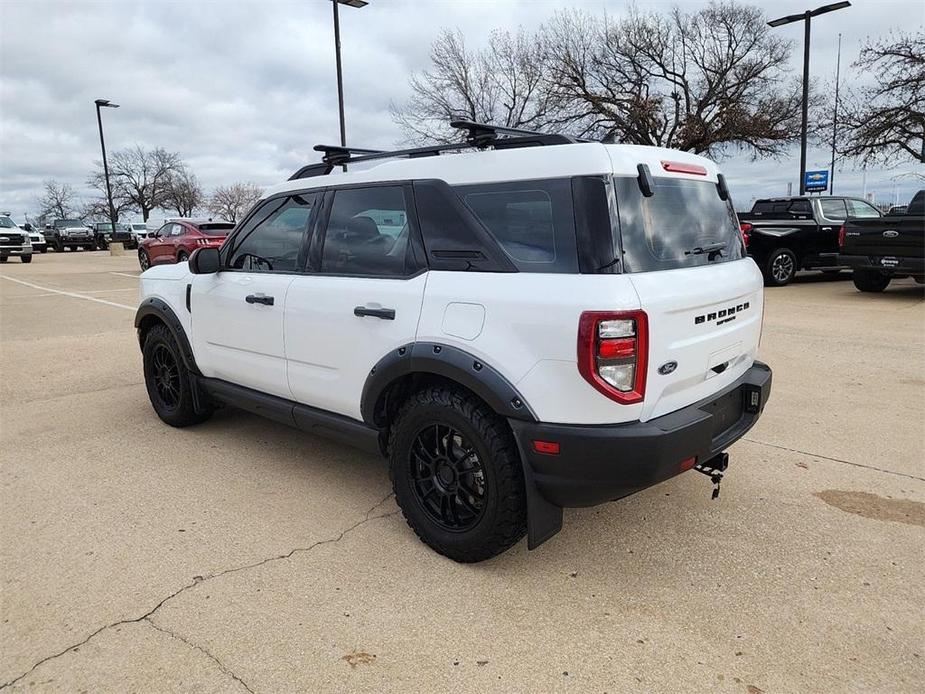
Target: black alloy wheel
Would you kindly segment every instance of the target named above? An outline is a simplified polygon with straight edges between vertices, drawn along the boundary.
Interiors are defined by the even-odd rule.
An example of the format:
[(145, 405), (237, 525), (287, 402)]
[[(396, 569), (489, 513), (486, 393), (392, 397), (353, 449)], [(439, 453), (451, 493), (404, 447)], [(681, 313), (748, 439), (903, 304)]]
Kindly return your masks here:
[(161, 404), (165, 410), (175, 410), (179, 405), (181, 392), (179, 367), (173, 353), (166, 345), (159, 344), (154, 347), (152, 357), (153, 379), (155, 390)]
[(477, 524), (484, 513), (486, 492), (484, 471), (477, 452), (472, 444), (468, 442), (461, 432), (445, 424), (434, 423), (421, 430), (417, 435), (412, 446), (409, 461), (409, 471), (415, 498), (432, 521), (444, 529), (456, 532), (469, 530)]

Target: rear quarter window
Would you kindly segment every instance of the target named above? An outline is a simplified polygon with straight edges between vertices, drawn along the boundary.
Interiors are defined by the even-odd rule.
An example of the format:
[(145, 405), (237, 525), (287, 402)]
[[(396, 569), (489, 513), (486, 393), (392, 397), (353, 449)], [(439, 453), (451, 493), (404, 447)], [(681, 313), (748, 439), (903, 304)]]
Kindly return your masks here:
[(571, 183), (571, 179), (544, 179), (538, 180), (459, 186), (455, 187), (456, 192), (498, 243), (517, 268), (521, 272), (578, 273), (578, 265)]

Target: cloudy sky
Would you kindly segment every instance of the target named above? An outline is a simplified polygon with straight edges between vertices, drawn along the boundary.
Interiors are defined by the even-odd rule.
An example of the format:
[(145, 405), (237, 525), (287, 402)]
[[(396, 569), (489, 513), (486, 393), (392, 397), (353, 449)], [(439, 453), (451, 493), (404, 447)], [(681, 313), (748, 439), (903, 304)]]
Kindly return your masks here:
[[(12, 211), (16, 218), (35, 211), (42, 180), (52, 178), (69, 183), (85, 194), (87, 174), (100, 157), (93, 99), (108, 98), (122, 107), (104, 111), (107, 144), (111, 150), (136, 143), (179, 151), (207, 188), (245, 179), (264, 186), (279, 182), (304, 163), (315, 160), (313, 144), (338, 141), (335, 71), (330, 1), (275, 2), (271, 0), (112, 0), (107, 2), (0, 0), (0, 209)], [(576, 6), (618, 17), (628, 9), (624, 0), (372, 0), (365, 9), (341, 8), (348, 141), (358, 146), (389, 147), (401, 138), (387, 111), (390, 103), (407, 97), (409, 74), (428, 65), (429, 44), (441, 27), (460, 27), (470, 45), (480, 46), (489, 28), (535, 27), (561, 7)], [(853, 73), (850, 66), (864, 38), (881, 36), (897, 28), (923, 30), (925, 7), (920, 0), (854, 0), (854, 7), (819, 18), (813, 25), (812, 76), (833, 81), (838, 33), (843, 35), (842, 79), (853, 84), (872, 77)], [(798, 150), (777, 161), (752, 161), (745, 155), (723, 161), (739, 208), (757, 195), (786, 194), (788, 181), (797, 186), (799, 155)], [(908, 162), (891, 170), (867, 170), (865, 186), (881, 200), (910, 198), (915, 183), (893, 177), (914, 170)], [(865, 175), (849, 165), (836, 173), (837, 192), (861, 194)], [(777, 16), (805, 10), (808, 0), (766, 0), (767, 13)], [(796, 42), (793, 70), (800, 73), (802, 26), (795, 24), (776, 30)], [(810, 150), (808, 168), (827, 168), (829, 155), (825, 150)], [(640, 9), (668, 10), (675, 2), (637, 0)], [(698, 0), (678, 0), (686, 10), (704, 5)]]

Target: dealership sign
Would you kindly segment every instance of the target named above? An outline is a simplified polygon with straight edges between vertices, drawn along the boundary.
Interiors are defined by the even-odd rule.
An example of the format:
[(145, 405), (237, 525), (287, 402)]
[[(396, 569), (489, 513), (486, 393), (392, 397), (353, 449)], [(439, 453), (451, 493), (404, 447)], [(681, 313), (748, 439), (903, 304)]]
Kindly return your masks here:
[(817, 171), (805, 171), (804, 187), (807, 192), (817, 192), (826, 191), (828, 188), (829, 174), (829, 170), (821, 170)]

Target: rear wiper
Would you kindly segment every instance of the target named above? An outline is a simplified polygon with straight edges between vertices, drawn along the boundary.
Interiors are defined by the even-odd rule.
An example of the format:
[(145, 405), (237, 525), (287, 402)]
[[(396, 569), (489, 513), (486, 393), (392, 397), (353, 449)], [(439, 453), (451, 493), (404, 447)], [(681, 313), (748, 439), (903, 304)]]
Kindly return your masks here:
[(696, 247), (688, 251), (685, 251), (685, 255), (692, 255), (709, 254), (708, 260), (712, 260), (715, 255), (721, 255), (726, 246), (726, 242), (717, 242), (714, 243)]

